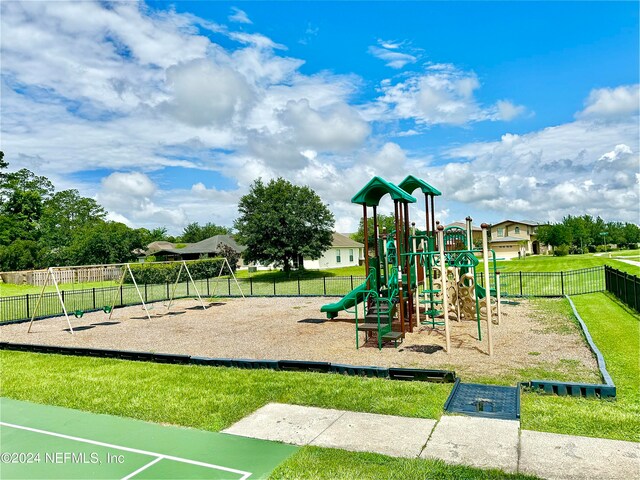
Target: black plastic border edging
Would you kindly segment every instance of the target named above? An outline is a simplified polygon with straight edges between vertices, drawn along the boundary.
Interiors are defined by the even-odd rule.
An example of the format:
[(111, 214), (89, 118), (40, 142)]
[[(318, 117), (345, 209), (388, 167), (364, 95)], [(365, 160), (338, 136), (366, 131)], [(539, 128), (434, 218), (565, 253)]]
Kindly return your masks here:
[(267, 369), (279, 371), (288, 371), (334, 373), (356, 376), (432, 382), (449, 383), (456, 381), (455, 371), (393, 368), (389, 368), (370, 366), (357, 366), (324, 362), (285, 360), (270, 360), (215, 358), (173, 354), (75, 347), (68, 347), (0, 342), (0, 350), (11, 350), (38, 353), (86, 356), (161, 363), (182, 364), (189, 364), (203, 366), (220, 366), (247, 369)]
[(604, 358), (594, 342), (586, 325), (577, 310), (573, 302), (569, 296), (565, 295), (580, 326), (590, 348), (596, 357), (599, 369), (605, 384), (587, 384), (581, 383), (550, 380), (532, 380), (528, 383), (528, 387), (537, 392), (541, 392), (563, 396), (571, 396), (593, 398), (598, 397), (604, 399), (608, 398), (613, 399), (616, 397), (616, 387), (607, 370)]

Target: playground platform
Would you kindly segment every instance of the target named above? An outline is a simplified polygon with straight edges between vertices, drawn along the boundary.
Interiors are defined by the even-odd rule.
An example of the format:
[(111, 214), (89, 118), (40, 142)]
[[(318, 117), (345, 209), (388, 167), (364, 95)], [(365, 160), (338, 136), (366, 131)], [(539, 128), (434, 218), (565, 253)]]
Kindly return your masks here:
[(518, 472), (549, 479), (573, 479), (596, 478), (610, 480), (640, 478), (640, 443), (521, 430), (519, 421), (463, 416), (442, 416), (439, 421), (280, 404), (268, 404), (230, 427), (223, 432), (235, 435), (283, 442), (296, 445), (310, 445), (376, 453), (399, 457), (440, 459), (448, 463), (487, 469), (498, 469), (512, 473)]

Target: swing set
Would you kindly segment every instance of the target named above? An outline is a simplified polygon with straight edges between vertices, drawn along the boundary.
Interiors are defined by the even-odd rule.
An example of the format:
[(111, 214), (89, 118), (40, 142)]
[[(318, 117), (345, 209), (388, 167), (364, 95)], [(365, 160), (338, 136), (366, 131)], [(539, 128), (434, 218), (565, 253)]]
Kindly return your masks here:
[[(120, 264), (55, 267), (49, 267), (46, 271), (46, 277), (29, 323), (28, 333), (30, 333), (35, 319), (40, 311), (47, 286), (53, 285), (68, 325), (70, 333), (74, 333), (70, 318), (70, 314), (77, 318), (82, 318), (85, 312), (100, 310), (109, 315), (110, 321), (116, 307), (118, 296), (122, 290), (125, 279), (129, 275), (146, 316), (150, 321), (151, 317), (149, 310), (153, 310), (153, 305), (146, 302), (129, 263)], [(168, 313), (175, 301), (178, 284), (183, 273), (185, 271), (203, 310), (207, 309), (186, 262), (182, 260), (177, 262), (150, 262), (143, 265), (179, 263), (180, 266), (170, 293), (167, 286), (168, 302), (163, 305)], [(75, 288), (79, 284), (87, 282), (98, 282), (103, 286), (99, 289)], [(220, 276), (225, 266), (229, 269), (243, 297), (244, 295), (227, 259), (225, 258), (218, 276)], [(103, 285), (110, 282), (118, 278), (118, 284), (109, 295), (108, 288)], [(70, 290), (63, 290), (59, 287), (61, 283), (71, 283), (74, 287)], [(91, 295), (91, 300), (86, 300), (85, 295)], [(101, 298), (97, 299), (97, 291)], [(96, 307), (101, 303), (102, 307)]]

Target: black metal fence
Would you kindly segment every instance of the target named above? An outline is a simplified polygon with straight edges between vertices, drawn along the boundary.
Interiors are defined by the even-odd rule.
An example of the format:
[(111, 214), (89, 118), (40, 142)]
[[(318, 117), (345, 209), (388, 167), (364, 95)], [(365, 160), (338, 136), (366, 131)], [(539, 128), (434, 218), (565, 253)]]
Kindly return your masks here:
[[(279, 279), (240, 278), (236, 281), (231, 278), (212, 278), (195, 281), (195, 286), (202, 297), (273, 296), (343, 296), (365, 281), (365, 276), (328, 277)], [(115, 305), (115, 307), (138, 305), (143, 306), (134, 285), (127, 285), (82, 289), (81, 285), (74, 289), (61, 291), (61, 297), (69, 314), (78, 311), (86, 312), (103, 310), (107, 306)], [(44, 293), (38, 307), (39, 293), (5, 297), (0, 297), (0, 322), (29, 320), (37, 308), (37, 318), (62, 315), (63, 311), (57, 292), (49, 291)], [(144, 302), (150, 304), (149, 309), (154, 308), (153, 302), (168, 302), (174, 287), (172, 283), (138, 285)], [(174, 298), (196, 297), (194, 285), (189, 282), (177, 283)]]
[[(259, 277), (239, 278), (236, 283), (232, 278), (214, 278), (195, 281), (196, 286), (202, 297), (270, 296), (343, 296), (365, 281), (364, 276), (277, 279), (273, 277), (265, 279)], [(605, 266), (562, 272), (503, 272), (500, 276), (502, 297), (552, 297), (591, 293), (605, 290)], [(61, 292), (65, 306), (70, 314), (78, 310), (85, 312), (98, 311), (113, 304), (117, 307), (142, 304), (134, 285), (121, 286), (67, 290)], [(20, 296), (0, 297), (0, 322), (28, 320), (33, 314), (40, 294), (35, 293)], [(634, 308), (638, 308), (639, 279), (622, 281), (622, 277), (633, 277), (608, 267), (610, 279), (607, 288)], [(154, 307), (153, 302), (167, 302), (173, 289), (173, 283), (140, 285), (140, 290), (145, 303), (150, 303), (150, 308)], [(37, 312), (37, 318), (62, 315), (62, 307), (55, 290), (44, 294)], [(184, 282), (177, 285), (175, 298), (195, 297), (194, 285)], [(477, 277), (482, 284), (482, 274)]]
[(620, 271), (609, 266), (605, 266), (605, 280), (606, 290), (614, 295), (627, 305), (637, 311), (640, 311), (640, 279), (636, 276)]
[(507, 297), (553, 297), (592, 293), (605, 290), (604, 271), (602, 266), (561, 272), (500, 272), (501, 295)]

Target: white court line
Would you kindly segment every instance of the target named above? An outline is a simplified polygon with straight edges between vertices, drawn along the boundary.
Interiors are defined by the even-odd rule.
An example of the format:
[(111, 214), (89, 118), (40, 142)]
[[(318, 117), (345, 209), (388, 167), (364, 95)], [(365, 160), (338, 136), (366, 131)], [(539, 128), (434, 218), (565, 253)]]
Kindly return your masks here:
[(161, 457), (157, 457), (152, 461), (144, 465), (135, 471), (126, 476), (121, 479), (124, 480), (129, 480), (136, 475), (141, 472), (145, 470), (161, 460), (163, 459)]
[(4, 426), (33, 432), (56, 437), (67, 439), (80, 442), (114, 449), (156, 457), (159, 459), (165, 459), (198, 466), (225, 471), (241, 475), (240, 480), (247, 480), (253, 473), (212, 464), (153, 452), (127, 447), (67, 435), (33, 428), (4, 422), (0, 421), (0, 425)]

